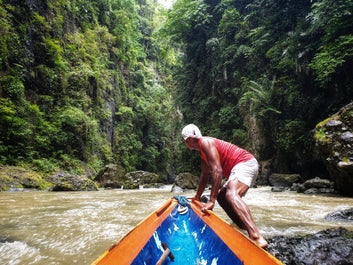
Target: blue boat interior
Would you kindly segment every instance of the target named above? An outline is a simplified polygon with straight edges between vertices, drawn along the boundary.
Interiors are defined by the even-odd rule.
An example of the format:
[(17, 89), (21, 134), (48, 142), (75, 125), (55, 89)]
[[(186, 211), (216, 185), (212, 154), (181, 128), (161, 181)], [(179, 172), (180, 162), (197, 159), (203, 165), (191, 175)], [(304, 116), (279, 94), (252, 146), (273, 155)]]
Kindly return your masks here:
[(171, 264), (176, 265), (205, 265), (244, 264), (224, 243), (209, 226), (205, 224), (199, 216), (192, 210), (190, 206), (185, 206), (182, 210), (177, 206), (153, 234), (144, 247), (132, 263), (134, 265), (155, 265), (161, 257), (164, 251), (163, 246), (167, 245), (172, 254), (164, 260), (163, 265)]

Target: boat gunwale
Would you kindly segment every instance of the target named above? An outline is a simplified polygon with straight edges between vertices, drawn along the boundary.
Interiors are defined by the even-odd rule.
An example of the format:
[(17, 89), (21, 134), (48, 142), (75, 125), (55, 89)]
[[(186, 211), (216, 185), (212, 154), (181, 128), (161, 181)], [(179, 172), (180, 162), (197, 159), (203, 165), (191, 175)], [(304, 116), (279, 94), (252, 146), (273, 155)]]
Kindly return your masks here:
[[(124, 236), (116, 243), (114, 244), (93, 262), (91, 265), (102, 265), (107, 264), (111, 265), (113, 261), (116, 261), (116, 253), (122, 252), (123, 254), (125, 250), (125, 255), (119, 255), (119, 264), (131, 264), (135, 258), (145, 245), (155, 231), (169, 215), (178, 203), (176, 199), (171, 198), (157, 209), (141, 221), (129, 232)], [(126, 250), (130, 250), (127, 256)]]
[[(200, 208), (203, 208), (203, 204), (198, 201), (192, 201), (191, 206), (192, 210), (201, 218), (204, 223), (208, 225), (221, 240), (226, 244), (228, 248), (232, 250), (235, 255), (245, 264), (258, 265), (264, 265), (262, 264), (271, 265), (284, 265), (281, 261), (259, 246), (251, 239), (242, 233), (238, 228), (231, 225), (212, 211), (203, 212)], [(233, 234), (235, 236), (229, 236)]]
[[(156, 230), (171, 213), (178, 203), (177, 199), (171, 198), (169, 200), (141, 221), (129, 232), (113, 245), (94, 261), (91, 265), (111, 265), (118, 260), (120, 264), (131, 264), (146, 244)], [(268, 252), (258, 246), (255, 242), (245, 235), (239, 230), (228, 223), (212, 211), (203, 212), (201, 209), (203, 206), (201, 202), (197, 201), (191, 201), (190, 206), (194, 212), (204, 223), (210, 227), (213, 231), (224, 243), (244, 264), (259, 265), (265, 264), (268, 265), (283, 265), (283, 263), (277, 259)], [(119, 255), (119, 253), (124, 253), (124, 255)]]

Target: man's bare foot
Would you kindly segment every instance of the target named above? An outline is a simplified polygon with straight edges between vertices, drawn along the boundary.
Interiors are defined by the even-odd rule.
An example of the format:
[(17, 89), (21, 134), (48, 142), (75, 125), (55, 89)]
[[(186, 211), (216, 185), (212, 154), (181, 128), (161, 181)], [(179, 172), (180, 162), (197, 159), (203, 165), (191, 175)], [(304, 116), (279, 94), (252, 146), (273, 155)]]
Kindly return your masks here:
[(258, 237), (260, 238), (255, 239), (255, 242), (262, 248), (266, 249), (268, 246), (268, 242), (262, 237)]
[(256, 242), (259, 247), (260, 245), (260, 247), (265, 249), (266, 247), (267, 249), (268, 243), (265, 238), (261, 235), (259, 234), (261, 233), (255, 233), (251, 235), (249, 233), (250, 238)]

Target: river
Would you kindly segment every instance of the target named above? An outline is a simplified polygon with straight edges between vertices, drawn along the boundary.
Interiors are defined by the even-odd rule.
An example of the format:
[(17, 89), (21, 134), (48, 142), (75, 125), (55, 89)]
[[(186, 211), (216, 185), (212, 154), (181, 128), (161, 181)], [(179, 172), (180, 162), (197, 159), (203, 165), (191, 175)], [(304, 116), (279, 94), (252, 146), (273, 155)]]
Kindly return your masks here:
[[(103, 190), (95, 192), (0, 192), (0, 256), (1, 264), (8, 265), (27, 265), (34, 264), (43, 265), (90, 264), (103, 252), (119, 239), (150, 213), (165, 202), (169, 198), (177, 194), (170, 192), (170, 186), (160, 189), (120, 190)], [(353, 198), (315, 195), (306, 195), (288, 191), (277, 193), (271, 192), (270, 187), (261, 187), (248, 190), (245, 200), (252, 212), (254, 218), (264, 236), (269, 237), (277, 235), (301, 235), (313, 233), (328, 228), (342, 226), (353, 231), (353, 223), (323, 221), (324, 216), (333, 211), (349, 208), (353, 206)], [(217, 204), (214, 211), (228, 221), (229, 219)], [(181, 194), (192, 198), (194, 191)]]

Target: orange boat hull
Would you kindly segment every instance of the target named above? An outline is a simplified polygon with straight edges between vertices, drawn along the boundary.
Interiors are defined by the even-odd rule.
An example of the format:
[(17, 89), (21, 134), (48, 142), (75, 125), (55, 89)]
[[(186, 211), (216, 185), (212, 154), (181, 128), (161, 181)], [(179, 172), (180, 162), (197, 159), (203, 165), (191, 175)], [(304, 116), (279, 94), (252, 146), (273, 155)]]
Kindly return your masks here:
[[(142, 221), (131, 231), (117, 243), (99, 257), (92, 265), (135, 264), (191, 264), (203, 264), (201, 263), (214, 264), (238, 264), (260, 265), (284, 264), (273, 256), (258, 246), (253, 241), (212, 212), (210, 211), (206, 214), (200, 210), (200, 203), (196, 202), (192, 202), (184, 212), (177, 211), (178, 201), (174, 199), (169, 199), (168, 201)], [(163, 248), (161, 246), (161, 240), (165, 240)], [(185, 213), (188, 209), (189, 213)]]

